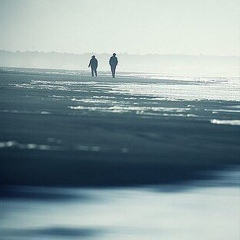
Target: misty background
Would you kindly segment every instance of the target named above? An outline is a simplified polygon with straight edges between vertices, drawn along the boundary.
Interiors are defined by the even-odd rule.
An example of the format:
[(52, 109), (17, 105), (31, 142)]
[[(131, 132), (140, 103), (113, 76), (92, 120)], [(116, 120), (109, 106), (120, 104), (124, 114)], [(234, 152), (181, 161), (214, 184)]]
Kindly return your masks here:
[[(126, 54), (118, 54), (117, 56), (119, 60), (118, 71), (125, 72), (150, 73), (181, 75), (186, 74), (191, 75), (202, 76), (211, 74), (211, 76), (217, 75), (218, 76), (224, 76), (239, 77), (239, 57), (233, 56), (226, 57), (208, 56), (173, 55), (145, 54), (146, 55)], [(0, 50), (0, 67), (14, 67), (56, 69), (83, 70), (88, 70), (87, 66), (91, 57), (94, 53), (77, 54), (50, 52), (47, 53), (43, 52), (12, 52)], [(108, 62), (111, 55), (106, 53), (104, 54), (97, 54), (96, 56), (99, 62), (98, 71), (110, 71)]]
[(240, 0), (234, 0), (154, 0), (87, 0), (40, 0), (36, 1), (26, 0), (0, 0), (0, 49), (14, 52), (37, 51), (81, 54), (86, 53), (105, 53), (152, 54), (169, 54), (229, 56), (239, 56), (240, 24)]
[(88, 70), (87, 66), (92, 55), (96, 55), (99, 62), (99, 71), (109, 71), (108, 59), (115, 51), (119, 60), (117, 71), (128, 72), (142, 72), (168, 74), (191, 74), (200, 75), (239, 76), (240, 36), (240, 2), (236, 0), (203, 0), (199, 1), (187, 0), (120, 0), (87, 0), (41, 0), (37, 1), (23, 0), (0, 0), (0, 67), (16, 67)]

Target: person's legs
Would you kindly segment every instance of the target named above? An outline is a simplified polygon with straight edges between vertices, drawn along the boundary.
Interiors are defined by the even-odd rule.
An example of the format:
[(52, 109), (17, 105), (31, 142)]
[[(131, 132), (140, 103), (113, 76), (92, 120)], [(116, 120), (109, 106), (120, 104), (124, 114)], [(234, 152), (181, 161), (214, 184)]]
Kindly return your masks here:
[(91, 69), (92, 76), (94, 76), (94, 70), (92, 66)]
[(97, 69), (94, 69), (95, 75), (97, 78)]
[(115, 71), (116, 67), (115, 66), (111, 66), (112, 77), (115, 78)]
[(111, 66), (111, 70), (112, 76), (113, 78), (113, 66)]
[(115, 78), (116, 66), (114, 66), (114, 78)]

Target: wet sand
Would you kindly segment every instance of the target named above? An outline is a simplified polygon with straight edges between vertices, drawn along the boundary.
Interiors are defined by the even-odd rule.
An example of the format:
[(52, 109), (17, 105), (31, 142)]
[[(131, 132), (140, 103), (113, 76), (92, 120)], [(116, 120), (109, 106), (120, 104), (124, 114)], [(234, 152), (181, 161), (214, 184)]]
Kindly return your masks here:
[(101, 73), (99, 78), (91, 78), (85, 72), (32, 69), (4, 69), (0, 74), (0, 224), (0, 235), (2, 240), (73, 239), (110, 240), (114, 239), (135, 240), (162, 239), (169, 240), (182, 239), (186, 240), (239, 239), (239, 163), (240, 149), (239, 90), (226, 78), (207, 78), (190, 81), (182, 79), (141, 77), (133, 74), (123, 74), (114, 79), (105, 73)]
[[(120, 77), (114, 80), (108, 76), (93, 78), (86, 76), (77, 75), (34, 72), (3, 71), (1, 75), (0, 116), (1, 131), (0, 138), (0, 185), (58, 186), (131, 186), (151, 184), (176, 183), (188, 180), (212, 177), (202, 172), (226, 168), (239, 164), (240, 151), (239, 146), (240, 127), (236, 125), (212, 124), (211, 120), (216, 117), (221, 120), (237, 120), (239, 102), (235, 101), (211, 100), (177, 100), (151, 96), (148, 92), (140, 95), (126, 92), (116, 91), (116, 86), (122, 86), (127, 83), (134, 83), (140, 85), (154, 83), (155, 79), (143, 79)], [(157, 82), (163, 88), (167, 85), (178, 85), (177, 81), (161, 79)], [(180, 84), (191, 84), (181, 80)], [(212, 112), (220, 109), (217, 114)]]

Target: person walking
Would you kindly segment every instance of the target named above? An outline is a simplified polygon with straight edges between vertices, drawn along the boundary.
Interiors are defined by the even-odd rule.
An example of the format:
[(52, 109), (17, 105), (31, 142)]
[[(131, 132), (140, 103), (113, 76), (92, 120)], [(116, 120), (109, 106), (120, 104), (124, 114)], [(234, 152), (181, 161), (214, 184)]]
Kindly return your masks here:
[(88, 67), (92, 66), (91, 67), (91, 72), (93, 77), (95, 73), (96, 78), (97, 77), (97, 73), (98, 61), (94, 55), (93, 55), (89, 63)]
[(116, 67), (118, 64), (118, 60), (116, 56), (116, 53), (113, 53), (113, 56), (110, 57), (109, 62), (109, 63), (111, 67), (112, 77), (115, 78), (115, 75)]

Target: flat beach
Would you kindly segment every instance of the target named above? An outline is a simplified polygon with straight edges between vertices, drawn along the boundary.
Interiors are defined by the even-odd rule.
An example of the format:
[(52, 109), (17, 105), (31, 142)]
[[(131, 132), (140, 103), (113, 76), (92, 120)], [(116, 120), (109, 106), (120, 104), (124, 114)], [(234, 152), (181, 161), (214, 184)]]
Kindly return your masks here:
[[(0, 109), (1, 113), (0, 156), (1, 160), (0, 179), (2, 185), (75, 186), (120, 186), (154, 184), (183, 181), (203, 177), (202, 171), (221, 169), (233, 165), (239, 164), (239, 138), (240, 134), (239, 119), (239, 102), (233, 99), (238, 97), (226, 91), (226, 97), (222, 94), (223, 99), (213, 99), (218, 97), (214, 90), (219, 87), (219, 82), (226, 85), (222, 79), (218, 80), (191, 82), (186, 80), (162, 79), (131, 77), (124, 75), (114, 79), (107, 75), (94, 78), (74, 72), (61, 72), (33, 70), (22, 70), (1, 71), (1, 82)], [(196, 89), (196, 93), (187, 88)]]
[[(239, 171), (240, 141), (240, 108), (238, 87), (236, 79), (222, 78), (208, 78), (188, 79), (190, 78), (121, 73), (113, 80), (108, 73), (100, 73), (98, 78), (90, 77), (88, 72), (56, 70), (3, 68), (0, 73), (0, 157), (1, 211), (6, 215), (1, 232), (4, 239), (36, 239), (33, 237), (49, 237), (53, 239), (64, 236), (75, 239), (88, 237), (92, 239), (130, 239), (141, 234), (137, 239), (157, 239), (163, 232), (153, 232), (160, 228), (151, 224), (152, 232), (141, 232), (142, 224), (138, 225), (136, 234), (132, 229), (124, 228), (125, 224), (131, 224), (126, 221), (119, 230), (122, 234), (104, 235), (106, 228), (111, 226), (111, 231), (119, 227), (117, 223), (113, 226), (106, 219), (109, 211), (105, 212), (106, 220), (101, 226), (91, 223), (91, 214), (85, 217), (80, 228), (66, 227), (64, 221), (56, 220), (53, 227), (49, 222), (46, 228), (38, 228), (45, 223), (37, 220), (35, 225), (18, 228), (23, 212), (12, 226), (13, 220), (4, 206), (16, 208), (12, 199), (20, 199), (20, 204), (25, 204), (29, 201), (40, 202), (37, 207), (51, 209), (50, 202), (62, 200), (71, 213), (70, 217), (74, 216), (74, 211), (78, 208), (74, 205), (69, 205), (67, 200), (74, 196), (83, 204), (89, 200), (91, 209), (91, 196), (96, 195), (99, 200), (106, 198), (111, 202), (107, 207), (122, 207), (133, 200), (141, 210), (147, 209), (151, 212), (151, 204), (161, 212), (160, 206), (156, 203), (161, 200), (161, 196), (148, 190), (153, 188), (165, 192), (180, 192), (184, 189), (196, 189), (201, 180), (206, 187), (212, 181), (218, 181), (226, 175)], [(230, 177), (213, 186), (222, 187), (231, 186), (230, 190), (239, 184), (238, 177)], [(188, 197), (180, 194), (179, 201), (203, 201), (205, 193), (196, 193)], [(114, 199), (122, 199), (123, 195), (127, 202), (114, 205)], [(177, 203), (167, 193), (163, 195), (173, 204)], [(187, 232), (187, 227), (191, 220), (190, 214), (183, 227)], [(232, 228), (224, 223), (226, 229), (225, 234), (232, 232)], [(220, 202), (215, 198), (216, 206), (223, 207), (222, 197)], [(237, 219), (238, 215), (235, 210), (229, 218)], [(233, 195), (234, 205), (238, 198), (235, 189)], [(199, 225), (194, 227), (195, 234), (200, 232)], [(206, 212), (213, 208), (211, 202), (206, 208)], [(184, 239), (193, 239), (191, 235), (183, 235)], [(27, 210), (30, 219), (39, 214), (33, 215)], [(176, 239), (172, 235), (163, 239)], [(236, 227), (231, 235), (236, 237)], [(100, 228), (99, 232), (94, 230), (95, 226)], [(175, 211), (168, 206), (172, 215)], [(53, 211), (60, 214), (58, 208)], [(109, 219), (114, 219), (110, 212)], [(61, 217), (65, 220), (63, 210)], [(225, 195), (226, 189), (220, 194)]]

